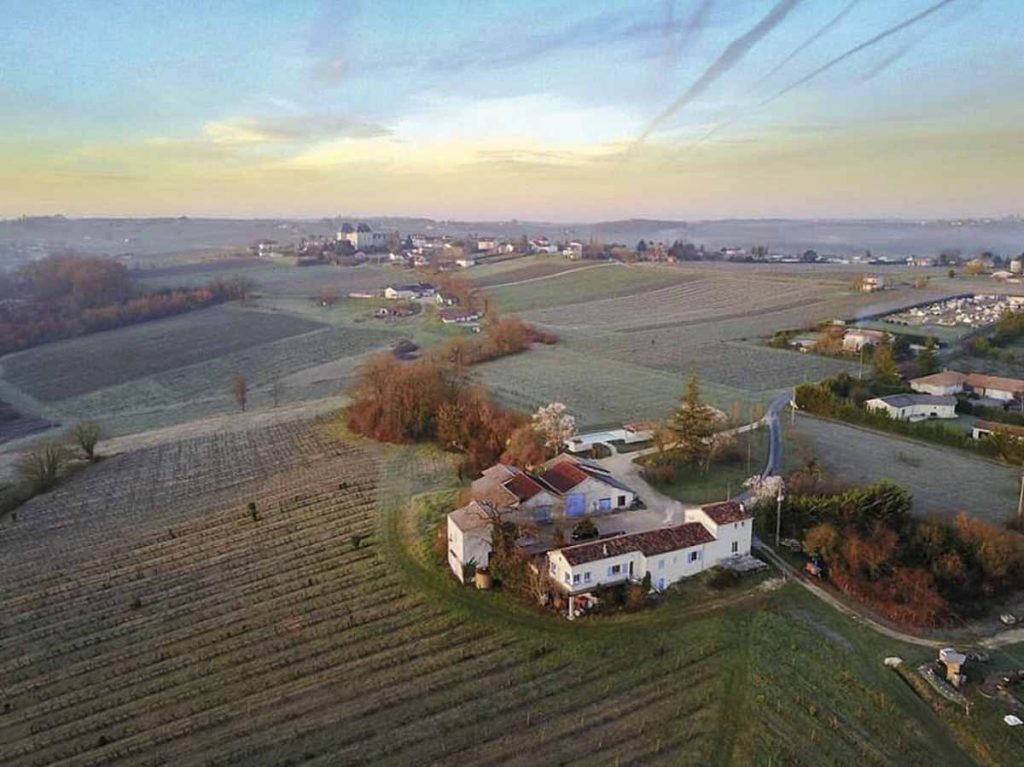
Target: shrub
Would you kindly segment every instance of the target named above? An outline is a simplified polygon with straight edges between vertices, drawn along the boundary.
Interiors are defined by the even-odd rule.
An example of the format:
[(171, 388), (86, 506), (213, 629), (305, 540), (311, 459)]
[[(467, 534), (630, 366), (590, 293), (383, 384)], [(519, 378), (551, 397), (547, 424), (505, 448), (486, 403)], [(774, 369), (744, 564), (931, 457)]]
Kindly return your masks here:
[(709, 587), (716, 590), (723, 590), (728, 588), (732, 588), (738, 585), (740, 581), (740, 577), (735, 571), (725, 568), (716, 568), (715, 572), (708, 582)]
[(71, 433), (73, 438), (88, 460), (93, 461), (95, 458), (95, 448), (101, 437), (101, 431), (100, 427), (96, 422), (90, 421), (85, 421), (77, 424), (73, 428)]
[(65, 469), (70, 458), (67, 448), (63, 445), (53, 442), (45, 442), (30, 449), (19, 458), (15, 464), (16, 472), (29, 489), (36, 494), (45, 492), (53, 488), (59, 481)]

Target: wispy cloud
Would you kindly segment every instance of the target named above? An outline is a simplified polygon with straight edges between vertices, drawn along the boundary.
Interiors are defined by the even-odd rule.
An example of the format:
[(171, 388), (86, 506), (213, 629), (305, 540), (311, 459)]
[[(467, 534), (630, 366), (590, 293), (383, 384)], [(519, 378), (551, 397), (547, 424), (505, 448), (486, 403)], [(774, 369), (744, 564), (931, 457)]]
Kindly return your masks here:
[(642, 143), (663, 123), (680, 112), (688, 105), (705, 93), (712, 84), (738, 64), (755, 45), (784, 20), (795, 7), (800, 4), (801, 0), (778, 0), (765, 16), (760, 19), (751, 29), (731, 41), (722, 53), (683, 94), (657, 115), (639, 136), (636, 143)]
[(202, 133), (206, 140), (219, 144), (248, 145), (308, 142), (336, 138), (372, 138), (390, 135), (390, 130), (384, 126), (360, 121), (345, 116), (313, 114), (271, 118), (238, 118), (208, 122), (203, 127)]

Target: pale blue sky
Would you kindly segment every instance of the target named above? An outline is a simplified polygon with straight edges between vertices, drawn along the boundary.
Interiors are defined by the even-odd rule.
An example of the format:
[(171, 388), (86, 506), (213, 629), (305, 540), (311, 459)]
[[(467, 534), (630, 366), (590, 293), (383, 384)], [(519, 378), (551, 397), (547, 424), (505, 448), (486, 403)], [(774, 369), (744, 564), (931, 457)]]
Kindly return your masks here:
[[(1000, 0), (694, 0), (635, 2), (340, 1), (332, 2), (151, 1), (0, 2), (0, 93), (4, 117), (0, 133), (0, 215), (42, 212), (152, 214), (317, 215), (331, 213), (596, 218), (611, 215), (996, 215), (1024, 209), (1021, 183), (1024, 1)], [(795, 88), (786, 89), (841, 55), (883, 36)]]

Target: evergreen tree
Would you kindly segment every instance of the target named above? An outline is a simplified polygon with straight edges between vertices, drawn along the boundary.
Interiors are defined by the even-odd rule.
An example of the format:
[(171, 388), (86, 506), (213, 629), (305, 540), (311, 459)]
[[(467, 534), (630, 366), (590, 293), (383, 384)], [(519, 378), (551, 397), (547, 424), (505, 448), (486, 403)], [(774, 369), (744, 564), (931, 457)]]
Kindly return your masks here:
[(680, 406), (670, 418), (669, 427), (676, 437), (676, 446), (684, 460), (699, 466), (706, 472), (713, 449), (713, 439), (716, 429), (717, 416), (713, 408), (702, 401), (698, 379), (695, 372), (690, 375)]
[(873, 372), (872, 377), (872, 388), (881, 393), (890, 392), (900, 388), (902, 380), (894, 359), (891, 348), (888, 344), (883, 344), (874, 350), (872, 357)]

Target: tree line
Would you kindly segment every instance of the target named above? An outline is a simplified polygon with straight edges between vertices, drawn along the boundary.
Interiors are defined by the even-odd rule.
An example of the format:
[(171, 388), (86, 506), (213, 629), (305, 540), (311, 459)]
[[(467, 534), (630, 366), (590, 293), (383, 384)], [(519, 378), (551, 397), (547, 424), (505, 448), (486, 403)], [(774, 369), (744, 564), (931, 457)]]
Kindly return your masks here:
[(48, 342), (178, 314), (229, 300), (247, 297), (253, 288), (245, 277), (214, 281), (204, 287), (146, 291), (136, 285), (123, 265), (105, 258), (68, 255), (52, 255), (23, 266), (15, 272), (0, 274), (0, 355)]
[(480, 362), (526, 351), (532, 343), (555, 343), (558, 338), (533, 328), (515, 317), (490, 320), (479, 338), (456, 338), (416, 362), (405, 362), (386, 352), (367, 359), (349, 393), (352, 401), (347, 410), (347, 425), (355, 432), (379, 441), (397, 443), (436, 441), (445, 447), (465, 454), (463, 471), (475, 472), (499, 460), (517, 429), (529, 423), (526, 416), (495, 403), (484, 388), (471, 382), (466, 368)]
[[(957, 620), (982, 614), (991, 601), (1024, 587), (1024, 539), (1019, 535), (962, 514), (953, 521), (911, 517), (912, 498), (905, 490), (889, 482), (832, 493), (812, 486), (799, 493), (801, 479), (789, 482), (790, 492), (782, 506), (782, 534), (801, 540), (806, 552), (822, 556), (828, 565), (829, 578), (837, 587), (893, 620), (919, 626), (947, 625)], [(759, 514), (761, 524), (774, 521), (774, 513)]]

